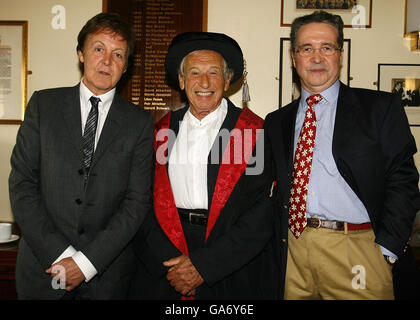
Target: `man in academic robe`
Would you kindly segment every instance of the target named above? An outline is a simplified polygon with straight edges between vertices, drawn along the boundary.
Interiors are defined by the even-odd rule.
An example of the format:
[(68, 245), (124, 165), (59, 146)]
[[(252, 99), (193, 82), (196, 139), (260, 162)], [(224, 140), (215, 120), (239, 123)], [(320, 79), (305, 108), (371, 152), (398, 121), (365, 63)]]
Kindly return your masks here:
[(224, 34), (201, 32), (188, 32), (176, 36), (170, 45), (165, 63), (169, 80), (178, 82), (180, 89), (184, 90), (188, 101), (187, 106), (164, 116), (155, 126), (155, 145), (156, 155), (154, 189), (154, 214), (150, 215), (148, 223), (140, 231), (135, 242), (142, 265), (135, 286), (134, 298), (165, 299), (193, 298), (200, 299), (250, 299), (275, 298), (275, 274), (269, 274), (273, 270), (270, 240), (273, 234), (272, 219), (272, 204), (269, 195), (272, 182), (271, 177), (270, 155), (265, 147), (261, 119), (247, 108), (241, 109), (222, 96), (230, 84), (241, 78), (243, 71), (243, 54), (237, 42)]

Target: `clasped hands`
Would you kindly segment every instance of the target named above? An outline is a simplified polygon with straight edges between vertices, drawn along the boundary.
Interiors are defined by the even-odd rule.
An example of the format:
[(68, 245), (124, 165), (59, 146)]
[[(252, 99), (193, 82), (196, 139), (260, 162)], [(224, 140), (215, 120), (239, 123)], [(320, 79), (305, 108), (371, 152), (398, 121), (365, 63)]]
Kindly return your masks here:
[[(187, 255), (182, 255), (163, 262), (164, 267), (169, 267), (166, 279), (167, 278), (173, 288), (184, 296), (191, 296), (195, 295), (195, 289), (205, 281), (203, 279), (196, 269)], [(44, 272), (49, 273), (52, 279), (57, 276), (61, 277), (65, 277), (66, 291), (70, 291), (77, 287), (85, 278), (83, 273), (71, 257), (69, 257), (61, 260), (53, 265)], [(62, 271), (65, 274), (61, 274)]]
[[(49, 269), (45, 270), (46, 273), (50, 274), (50, 277), (53, 278), (57, 276), (61, 279), (59, 280), (62, 281), (65, 279), (65, 290), (70, 291), (80, 285), (85, 278), (84, 274), (82, 272), (78, 266), (71, 257), (63, 259), (52, 265)], [(60, 273), (63, 272), (63, 274)]]
[(175, 290), (180, 293), (184, 296), (191, 296), (195, 295), (195, 289), (204, 282), (202, 277), (192, 263), (190, 259), (187, 255), (182, 255), (163, 262), (164, 267), (170, 267), (167, 274), (167, 279)]

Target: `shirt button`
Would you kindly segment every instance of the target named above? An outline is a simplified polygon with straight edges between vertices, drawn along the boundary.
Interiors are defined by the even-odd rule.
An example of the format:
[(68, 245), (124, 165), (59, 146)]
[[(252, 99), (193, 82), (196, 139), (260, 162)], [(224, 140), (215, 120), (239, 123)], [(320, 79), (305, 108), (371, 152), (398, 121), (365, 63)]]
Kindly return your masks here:
[(83, 203), (81, 199), (79, 199), (79, 198), (75, 200), (76, 204), (81, 205)]

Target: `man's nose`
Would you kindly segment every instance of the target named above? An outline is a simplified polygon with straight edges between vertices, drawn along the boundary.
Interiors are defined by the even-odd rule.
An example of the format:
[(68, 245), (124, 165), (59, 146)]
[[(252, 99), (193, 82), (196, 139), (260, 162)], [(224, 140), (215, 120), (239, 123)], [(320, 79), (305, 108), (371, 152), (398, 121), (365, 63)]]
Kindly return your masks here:
[(312, 61), (318, 63), (316, 62), (320, 62), (323, 58), (323, 57), (320, 50), (318, 49), (314, 49), (311, 58)]
[(209, 86), (209, 82), (210, 84), (209, 80), (208, 75), (205, 73), (204, 72), (200, 78), (200, 86), (203, 88), (208, 88)]
[(110, 52), (106, 52), (103, 57), (103, 62), (105, 65), (109, 65), (111, 62), (112, 56), (111, 58), (112, 53)]

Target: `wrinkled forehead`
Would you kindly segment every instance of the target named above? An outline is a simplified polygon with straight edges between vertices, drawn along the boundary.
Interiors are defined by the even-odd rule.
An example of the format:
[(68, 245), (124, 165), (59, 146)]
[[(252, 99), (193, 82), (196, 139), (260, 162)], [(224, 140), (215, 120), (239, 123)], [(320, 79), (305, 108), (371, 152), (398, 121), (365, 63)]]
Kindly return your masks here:
[(321, 22), (313, 22), (304, 25), (300, 27), (297, 33), (297, 45), (299, 46), (314, 43), (327, 44), (325, 43), (334, 44), (338, 44), (338, 33), (337, 29), (333, 26), (327, 23)]
[(204, 49), (200, 49), (202, 50), (195, 50), (191, 52), (187, 55), (184, 58), (187, 63), (195, 62), (199, 62), (218, 63), (221, 67), (223, 64), (223, 60), (224, 60), (221, 54), (216, 51)]

